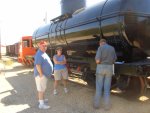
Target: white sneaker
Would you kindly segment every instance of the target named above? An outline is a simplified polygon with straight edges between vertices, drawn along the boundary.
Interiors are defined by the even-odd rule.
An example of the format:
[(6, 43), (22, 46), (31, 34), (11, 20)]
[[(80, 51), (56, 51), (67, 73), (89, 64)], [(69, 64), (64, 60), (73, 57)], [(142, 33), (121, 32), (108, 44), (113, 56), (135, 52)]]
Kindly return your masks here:
[(42, 104), (39, 104), (39, 109), (49, 109), (51, 107), (49, 106), (44, 104), (40, 105)]
[(48, 99), (44, 99), (44, 103), (48, 103)]
[[(44, 99), (44, 103), (48, 103), (48, 99)], [(39, 101), (38, 104), (40, 104)]]
[(54, 89), (53, 94), (56, 95), (58, 94), (56, 89), (55, 91)]
[(64, 88), (64, 92), (67, 93), (68, 93), (68, 89), (66, 88)]

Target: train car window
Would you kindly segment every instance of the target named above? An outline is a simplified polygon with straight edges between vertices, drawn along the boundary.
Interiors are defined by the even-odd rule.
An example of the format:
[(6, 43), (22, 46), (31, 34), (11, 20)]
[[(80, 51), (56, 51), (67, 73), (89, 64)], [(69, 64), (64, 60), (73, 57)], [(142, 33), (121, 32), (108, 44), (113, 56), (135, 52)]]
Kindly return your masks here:
[(29, 40), (23, 40), (23, 47), (30, 47), (30, 45)]

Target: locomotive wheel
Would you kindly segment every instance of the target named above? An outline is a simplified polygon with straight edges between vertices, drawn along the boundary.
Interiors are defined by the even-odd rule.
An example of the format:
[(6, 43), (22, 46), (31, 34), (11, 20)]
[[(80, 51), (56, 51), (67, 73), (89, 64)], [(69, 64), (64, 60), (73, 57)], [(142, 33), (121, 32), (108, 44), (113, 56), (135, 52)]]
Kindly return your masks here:
[(129, 90), (132, 91), (136, 92), (137, 94), (141, 94), (145, 93), (146, 84), (145, 81), (144, 77), (131, 77), (131, 79), (129, 85)]
[(91, 86), (95, 86), (95, 80), (94, 75), (93, 75), (88, 67), (83, 68), (83, 72), (82, 70), (83, 73), (81, 77), (81, 79), (82, 79), (87, 82), (88, 85)]
[(118, 76), (117, 76), (116, 80), (116, 84), (115, 84), (118, 88), (122, 90), (126, 90), (129, 84), (130, 77), (125, 75), (120, 75)]
[(83, 72), (81, 78), (81, 79), (86, 80), (88, 75), (88, 67), (84, 67), (82, 71)]

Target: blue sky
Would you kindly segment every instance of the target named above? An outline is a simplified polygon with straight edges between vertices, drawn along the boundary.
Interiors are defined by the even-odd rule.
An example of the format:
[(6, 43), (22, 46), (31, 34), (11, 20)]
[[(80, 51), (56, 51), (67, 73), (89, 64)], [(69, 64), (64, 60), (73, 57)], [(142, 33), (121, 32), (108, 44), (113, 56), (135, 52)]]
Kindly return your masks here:
[[(23, 36), (28, 36), (33, 34), (34, 30), (35, 30), (40, 26), (44, 24), (45, 24), (43, 20), (45, 16), (45, 15), (47, 11), (47, 19), (49, 23), (49, 20), (56, 17), (60, 15), (60, 0), (0, 0), (0, 20), (1, 38), (1, 43), (5, 45), (12, 44), (19, 41), (22, 35)], [(102, 0), (87, 0), (87, 7), (89, 7), (101, 1)]]

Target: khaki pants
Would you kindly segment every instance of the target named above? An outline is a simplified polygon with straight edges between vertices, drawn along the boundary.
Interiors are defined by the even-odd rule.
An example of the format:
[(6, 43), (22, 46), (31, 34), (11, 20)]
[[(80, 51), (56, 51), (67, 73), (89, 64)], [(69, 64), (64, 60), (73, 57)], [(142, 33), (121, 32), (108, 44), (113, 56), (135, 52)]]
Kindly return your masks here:
[(47, 78), (44, 76), (40, 77), (39, 75), (35, 77), (36, 87), (37, 87), (37, 91), (42, 92), (44, 92), (46, 90), (47, 84)]
[(62, 78), (66, 80), (68, 79), (68, 72), (67, 68), (59, 70), (54, 70), (54, 76), (55, 80), (61, 80)]

